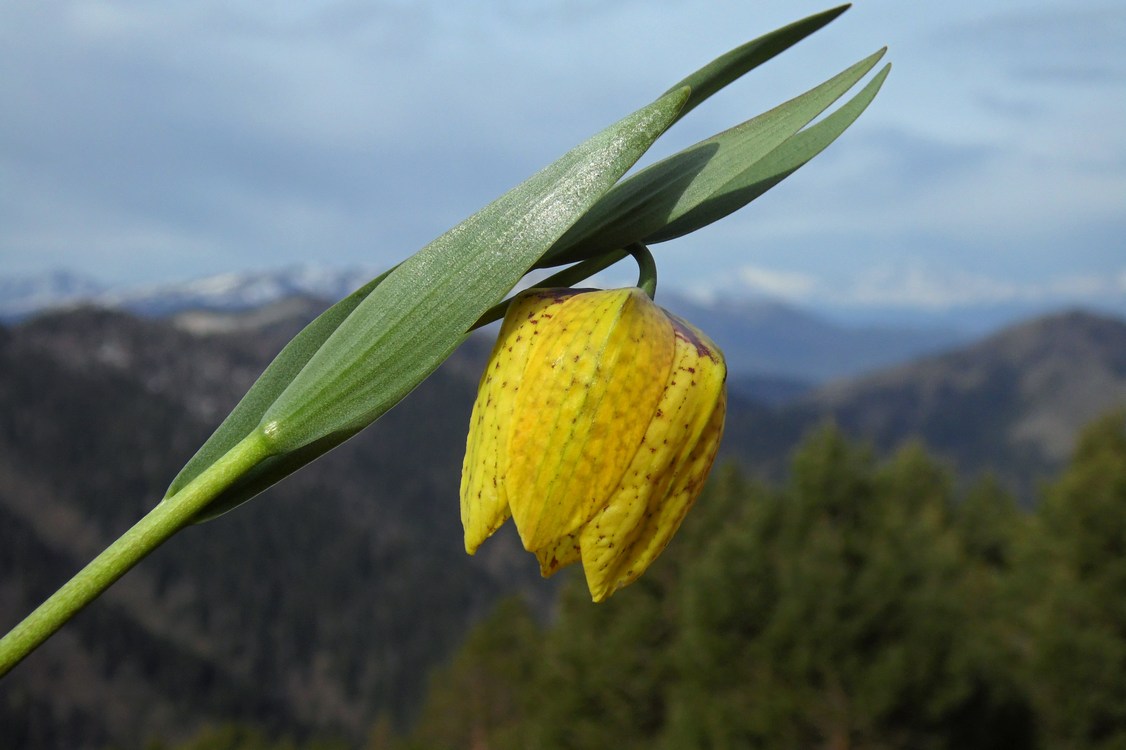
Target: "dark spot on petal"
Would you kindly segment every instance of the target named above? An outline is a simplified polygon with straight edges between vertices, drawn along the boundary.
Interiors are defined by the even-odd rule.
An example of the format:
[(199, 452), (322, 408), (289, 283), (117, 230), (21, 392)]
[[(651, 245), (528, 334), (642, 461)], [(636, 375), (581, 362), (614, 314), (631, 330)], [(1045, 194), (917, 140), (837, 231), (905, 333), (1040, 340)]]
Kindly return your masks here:
[(718, 363), (719, 360), (693, 329), (683, 321), (675, 316), (669, 315), (674, 328), (676, 337), (694, 346), (699, 357), (707, 357)]

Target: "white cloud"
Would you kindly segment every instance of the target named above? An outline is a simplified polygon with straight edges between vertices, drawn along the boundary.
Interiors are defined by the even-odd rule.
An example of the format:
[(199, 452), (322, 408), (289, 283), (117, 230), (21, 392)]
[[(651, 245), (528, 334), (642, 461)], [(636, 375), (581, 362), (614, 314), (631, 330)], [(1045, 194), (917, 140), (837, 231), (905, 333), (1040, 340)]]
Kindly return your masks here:
[(789, 300), (798, 300), (806, 298), (819, 287), (817, 280), (807, 273), (770, 269), (749, 265), (745, 265), (738, 269), (737, 276), (746, 289), (754, 293)]
[(1044, 305), (1122, 303), (1126, 298), (1126, 268), (1110, 274), (1072, 273), (1041, 280), (1020, 281), (952, 268), (940, 268), (921, 263), (869, 267), (849, 275), (827, 275), (758, 266), (742, 266), (735, 275), (694, 286), (688, 290), (695, 299), (708, 300), (728, 296), (763, 296), (813, 307), (862, 309), (867, 308), (892, 308), (940, 312), (960, 308), (1013, 304)]
[(940, 271), (920, 266), (901, 268), (886, 266), (865, 271), (830, 297), (834, 303), (851, 306), (879, 306), (931, 309), (948, 309), (952, 307), (987, 303), (1010, 302), (1023, 294), (1020, 286), (1015, 283), (957, 270)]

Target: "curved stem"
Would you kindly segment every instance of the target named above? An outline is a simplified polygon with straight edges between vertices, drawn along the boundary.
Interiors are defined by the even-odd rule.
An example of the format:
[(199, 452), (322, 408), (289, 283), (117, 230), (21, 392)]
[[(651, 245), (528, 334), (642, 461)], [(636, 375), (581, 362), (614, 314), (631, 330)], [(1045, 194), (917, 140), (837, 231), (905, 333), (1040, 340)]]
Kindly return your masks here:
[(221, 491), (268, 454), (264, 437), (258, 432), (253, 432), (176, 494), (162, 501), (51, 596), (0, 640), (0, 678), (8, 672), (70, 619), (158, 546), (182, 528)]
[(639, 267), (639, 276), (637, 284), (652, 300), (655, 296), (657, 281), (657, 270), (655, 260), (649, 250), (644, 244), (638, 242), (630, 244), (627, 249), (637, 262)]

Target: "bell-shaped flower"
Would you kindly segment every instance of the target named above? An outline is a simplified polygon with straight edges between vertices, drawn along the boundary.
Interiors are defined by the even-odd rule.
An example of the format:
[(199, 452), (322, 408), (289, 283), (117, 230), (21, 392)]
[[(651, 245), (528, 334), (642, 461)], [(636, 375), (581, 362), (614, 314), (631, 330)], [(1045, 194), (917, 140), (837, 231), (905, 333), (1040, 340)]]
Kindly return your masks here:
[(467, 551), (471, 554), (511, 516), (525, 548), (537, 555), (544, 576), (581, 559), (592, 598), (598, 602), (637, 578), (664, 549), (700, 492), (717, 451), (724, 421), (726, 365), (717, 347), (698, 330), (655, 305), (639, 288), (611, 290), (533, 289), (519, 295), (512, 301), (482, 379), (471, 420), (461, 486), (461, 510)]

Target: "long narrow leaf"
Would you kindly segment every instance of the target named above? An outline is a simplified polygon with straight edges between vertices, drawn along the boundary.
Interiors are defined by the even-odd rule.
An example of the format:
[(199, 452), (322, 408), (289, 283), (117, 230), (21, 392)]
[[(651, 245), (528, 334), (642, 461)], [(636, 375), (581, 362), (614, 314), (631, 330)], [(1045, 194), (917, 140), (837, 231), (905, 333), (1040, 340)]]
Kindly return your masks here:
[(209, 518), (236, 506), (355, 434), (400, 400), (439, 365), (464, 338), (475, 321), (510, 290), (553, 242), (630, 168), (659, 135), (671, 124), (690, 93), (685, 88), (669, 94), (598, 134), (443, 235), (391, 271), (379, 283), (373, 282), (314, 322), (316, 330), (305, 337), (259, 387), (243, 409), (222, 425), (213, 445), (204, 448), (177, 479), (167, 499), (192, 476), (208, 468), (230, 442), (259, 429), (269, 441), (273, 455), (242, 476), (204, 511), (200, 519)]
[(621, 183), (608, 193), (547, 252), (540, 265), (545, 267), (579, 260), (651, 237), (707, 200), (742, 172), (781, 145), (825, 110), (873, 68), (886, 51), (880, 50), (805, 93), (729, 130), (705, 140), (649, 167)]
[(726, 53), (671, 87), (670, 92), (685, 86), (691, 88), (691, 96), (679, 115), (678, 120), (705, 100), (746, 73), (764, 63), (831, 22), (850, 8), (852, 4), (845, 4), (810, 16), (770, 32)]
[(890, 64), (884, 66), (859, 93), (823, 120), (797, 133), (767, 155), (715, 190), (693, 208), (655, 233), (644, 237), (645, 243), (658, 243), (691, 233), (732, 213), (766, 192), (801, 167), (826, 148), (854, 122), (873, 100), (890, 71)]
[(263, 429), (278, 451), (293, 450), (337, 431), (355, 431), (367, 425), (413, 389), (459, 345), (477, 319), (516, 285), (544, 252), (622, 176), (673, 121), (690, 93), (685, 88), (666, 95), (599, 134), (428, 245), (389, 274), (328, 339), (263, 417)]
[(277, 398), (325, 341), (359, 304), (390, 272), (385, 272), (323, 312), (296, 335), (280, 352), (211, 436), (174, 479), (164, 497), (172, 496), (226, 453), (258, 426), (265, 411)]

